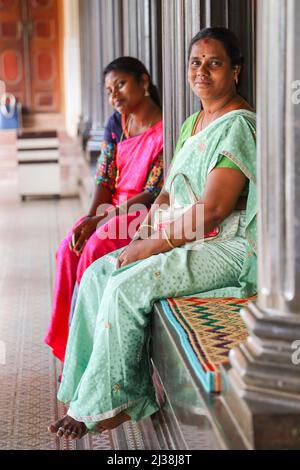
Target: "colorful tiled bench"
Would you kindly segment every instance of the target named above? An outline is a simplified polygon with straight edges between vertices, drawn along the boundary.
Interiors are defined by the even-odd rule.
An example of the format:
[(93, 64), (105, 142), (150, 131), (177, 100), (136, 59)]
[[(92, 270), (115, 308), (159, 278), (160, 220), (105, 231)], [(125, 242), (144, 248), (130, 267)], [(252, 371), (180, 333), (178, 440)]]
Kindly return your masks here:
[(220, 367), (229, 363), (229, 350), (247, 339), (248, 331), (239, 313), (242, 308), (255, 299), (255, 297), (245, 299), (227, 298), (211, 298), (186, 297), (182, 298), (171, 298), (159, 302), (166, 318), (173, 328), (173, 332), (179, 339), (183, 350), (191, 366), (207, 392), (221, 392), (222, 387)]

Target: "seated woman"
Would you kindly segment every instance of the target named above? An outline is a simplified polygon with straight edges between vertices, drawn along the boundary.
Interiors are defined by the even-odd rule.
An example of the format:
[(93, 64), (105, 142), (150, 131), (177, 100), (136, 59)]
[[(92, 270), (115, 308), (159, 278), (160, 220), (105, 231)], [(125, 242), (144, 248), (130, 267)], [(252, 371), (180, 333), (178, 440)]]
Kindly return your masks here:
[[(70, 406), (67, 415), (49, 427), (49, 431), (70, 439), (80, 438), (89, 430), (100, 431), (113, 428), (130, 419), (135, 422), (152, 414), (158, 410), (151, 376), (148, 350), (149, 340), (149, 325), (154, 302), (159, 299), (189, 295), (204, 297), (242, 297), (256, 294), (256, 254), (255, 250), (256, 206), (255, 171), (256, 166), (255, 115), (245, 100), (237, 94), (236, 88), (242, 64), (242, 58), (236, 37), (226, 28), (210, 28), (201, 31), (191, 42), (188, 71), (188, 79), (192, 90), (202, 103), (203, 111), (190, 117), (183, 126), (176, 155), (164, 188), (156, 201), (157, 204), (168, 203), (171, 182), (177, 173), (186, 175), (199, 200), (188, 211), (190, 224), (196, 229), (196, 213), (200, 204), (204, 205), (203, 233), (207, 233), (218, 227), (220, 232), (216, 237), (195, 243), (177, 231), (178, 220), (171, 222), (163, 232), (166, 236), (154, 233), (143, 239), (133, 241), (125, 248), (96, 261), (85, 273), (80, 287), (68, 344), (62, 381), (57, 398)], [(185, 203), (186, 193), (182, 176), (173, 181), (176, 204)], [(154, 209), (152, 207), (143, 225), (152, 225)]]
[[(158, 93), (145, 67), (138, 59), (130, 57), (122, 57), (115, 60), (106, 67), (103, 74), (110, 103), (116, 110), (108, 122), (106, 127), (96, 180), (97, 185), (92, 204), (87, 216), (80, 219), (60, 245), (56, 255), (57, 269), (53, 305), (51, 319), (45, 341), (52, 349), (55, 356), (63, 362), (68, 337), (70, 308), (75, 282), (79, 284), (82, 276), (87, 267), (99, 258), (110, 252), (127, 245), (135, 231), (131, 233), (128, 229), (135, 220), (137, 224), (145, 217), (148, 208), (161, 190), (163, 175), (163, 132), (161, 107)], [(145, 211), (142, 215), (134, 209), (137, 204), (145, 206)], [(114, 207), (108, 220), (105, 204)]]

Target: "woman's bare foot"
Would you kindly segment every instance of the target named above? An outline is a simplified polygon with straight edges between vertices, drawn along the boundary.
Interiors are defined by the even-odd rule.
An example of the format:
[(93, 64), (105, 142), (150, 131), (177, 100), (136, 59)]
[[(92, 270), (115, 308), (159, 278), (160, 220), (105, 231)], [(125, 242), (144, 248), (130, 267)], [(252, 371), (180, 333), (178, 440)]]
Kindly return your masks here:
[[(79, 422), (67, 415), (62, 418), (63, 419), (58, 420), (53, 424), (48, 427), (48, 431), (56, 435), (61, 438), (63, 437), (71, 440), (80, 439), (89, 431), (83, 422)], [(96, 430), (101, 433), (106, 430), (111, 430), (117, 427), (132, 418), (124, 412), (122, 412), (114, 417), (104, 420), (100, 421), (96, 426)]]
[(78, 421), (67, 415), (62, 418), (62, 419), (58, 420), (53, 424), (48, 427), (48, 431), (56, 435), (61, 438), (63, 437), (70, 440), (81, 439), (88, 431), (88, 430), (84, 423)]
[(96, 427), (96, 430), (101, 433), (105, 430), (110, 430), (114, 429), (125, 422), (130, 420), (131, 419), (129, 415), (128, 415), (123, 411), (117, 415), (116, 416), (99, 422)]

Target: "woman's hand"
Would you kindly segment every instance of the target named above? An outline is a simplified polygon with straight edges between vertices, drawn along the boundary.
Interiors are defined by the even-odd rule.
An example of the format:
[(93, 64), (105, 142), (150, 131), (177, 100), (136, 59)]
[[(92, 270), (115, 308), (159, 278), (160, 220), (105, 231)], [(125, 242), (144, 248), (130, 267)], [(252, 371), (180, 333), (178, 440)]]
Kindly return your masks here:
[(91, 236), (95, 231), (99, 222), (99, 217), (88, 217), (82, 221), (79, 225), (75, 227), (73, 231), (72, 240), (74, 243), (70, 242), (70, 250), (75, 252), (79, 257), (86, 243)]
[(137, 240), (131, 242), (122, 252), (119, 256), (117, 263), (117, 269), (128, 265), (139, 260), (145, 259), (153, 255), (151, 248), (151, 240)]

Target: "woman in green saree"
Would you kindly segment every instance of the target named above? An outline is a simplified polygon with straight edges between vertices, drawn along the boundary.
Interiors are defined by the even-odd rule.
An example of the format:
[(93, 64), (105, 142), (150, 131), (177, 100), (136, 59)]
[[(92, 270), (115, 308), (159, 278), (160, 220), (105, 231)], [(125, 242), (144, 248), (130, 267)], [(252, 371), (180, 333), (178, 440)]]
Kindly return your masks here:
[[(146, 238), (131, 242), (125, 250), (117, 251), (96, 261), (85, 273), (82, 280), (68, 342), (65, 365), (57, 399), (70, 405), (67, 415), (49, 427), (49, 431), (61, 437), (73, 439), (81, 438), (88, 430), (100, 432), (105, 429), (111, 429), (130, 419), (135, 422), (152, 414), (158, 409), (151, 377), (148, 349), (149, 339), (149, 326), (153, 305), (158, 299), (190, 295), (204, 297), (244, 297), (256, 294), (256, 195), (255, 180), (256, 170), (255, 115), (248, 104), (236, 91), (242, 64), (242, 58), (236, 37), (226, 28), (210, 28), (200, 31), (191, 42), (189, 57), (188, 78), (192, 90), (201, 101), (203, 110), (187, 119), (182, 128), (172, 165), (163, 190), (156, 201), (156, 205), (168, 204), (171, 181), (178, 172), (186, 175), (198, 200), (186, 213), (193, 229), (198, 229), (196, 217), (197, 206), (204, 205), (202, 229), (206, 234), (219, 227), (218, 236), (196, 244), (184, 235), (177, 233), (177, 223), (169, 223), (163, 235), (149, 232)], [(183, 178), (179, 177), (174, 182), (176, 204), (187, 203)], [(147, 227), (153, 224), (153, 207), (143, 224)]]

